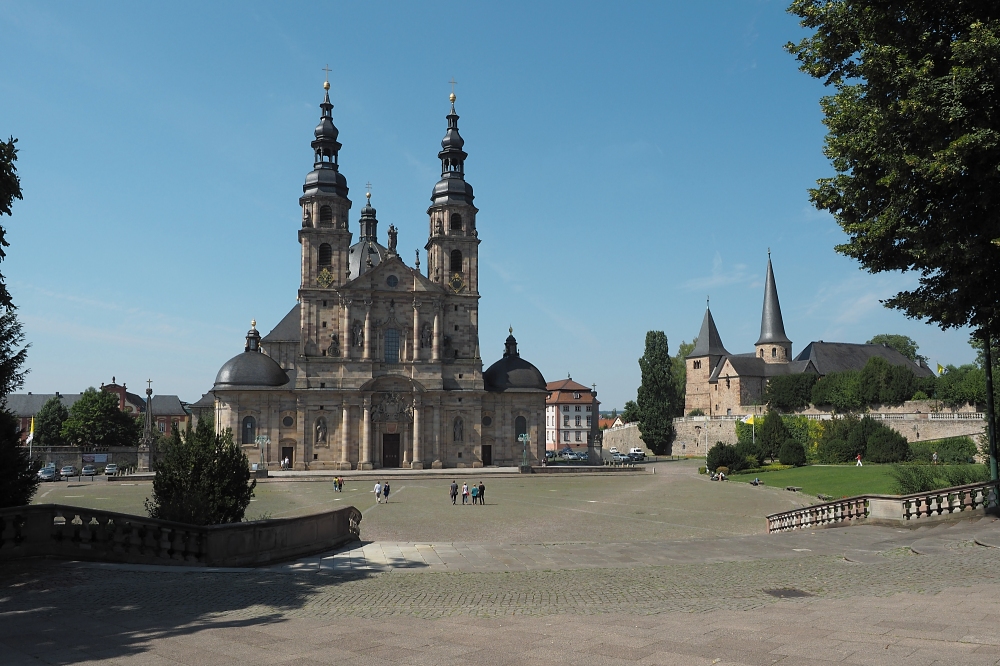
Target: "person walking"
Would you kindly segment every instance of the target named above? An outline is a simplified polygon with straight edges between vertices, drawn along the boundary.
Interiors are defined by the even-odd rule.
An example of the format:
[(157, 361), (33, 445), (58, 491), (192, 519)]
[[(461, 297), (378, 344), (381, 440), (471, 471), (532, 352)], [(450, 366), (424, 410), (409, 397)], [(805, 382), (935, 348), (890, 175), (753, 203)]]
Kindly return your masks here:
[(475, 505), (478, 503), (478, 487), (475, 485), (473, 485), (470, 492), (472, 499), (472, 504)]
[(375, 486), (373, 491), (376, 496), (376, 500), (377, 504), (381, 504), (381, 492), (382, 488), (380, 482), (376, 482)]
[(450, 487), (450, 495), (453, 506), (456, 502), (459, 490), (457, 483), (454, 479)]
[(858, 453), (856, 457), (856, 467), (861, 467), (863, 466), (862, 462), (862, 458), (860, 453)]
[(478, 487), (479, 494), (478, 492), (479, 504), (484, 505), (485, 503), (485, 484), (481, 481)]
[(938, 464), (938, 455), (936, 451), (934, 451), (932, 455), (932, 462), (933, 466)]
[(343, 480), (342, 476), (338, 476), (337, 479), (337, 491), (342, 493), (343, 491)]
[(469, 489), (467, 483), (463, 483), (462, 490), (462, 505), (466, 505), (468, 500), (469, 494)]
[(386, 504), (389, 502), (390, 486), (387, 480), (383, 485), (382, 490), (384, 499)]

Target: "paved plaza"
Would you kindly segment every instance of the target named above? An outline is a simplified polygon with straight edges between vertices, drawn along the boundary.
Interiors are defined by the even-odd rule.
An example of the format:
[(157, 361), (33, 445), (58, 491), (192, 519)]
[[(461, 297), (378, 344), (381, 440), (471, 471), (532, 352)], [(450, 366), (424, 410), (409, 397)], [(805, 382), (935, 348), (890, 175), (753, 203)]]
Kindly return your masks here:
[[(765, 535), (759, 512), (809, 499), (783, 491), (705, 481), (689, 464), (664, 464), (653, 474), (607, 479), (493, 479), (485, 507), (453, 506), (441, 497), (440, 481), (401, 480), (389, 506), (361, 501), (363, 542), (335, 552), (261, 569), (220, 570), (29, 561), (5, 565), (0, 575), (0, 664), (26, 664), (377, 664), (875, 664), (1000, 664), (1000, 523), (986, 517), (909, 529), (866, 526)], [(413, 531), (430, 532), (431, 538), (415, 539)], [(372, 498), (361, 489), (351, 498)]]

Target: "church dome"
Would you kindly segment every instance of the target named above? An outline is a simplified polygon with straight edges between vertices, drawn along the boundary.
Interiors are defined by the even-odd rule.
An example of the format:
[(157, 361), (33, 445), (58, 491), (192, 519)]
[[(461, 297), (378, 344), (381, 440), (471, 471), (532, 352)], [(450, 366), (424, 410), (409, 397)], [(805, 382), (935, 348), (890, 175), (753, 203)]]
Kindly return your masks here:
[(261, 352), (259, 346), (260, 336), (255, 327), (255, 321), (248, 333), (245, 351), (226, 362), (219, 371), (216, 378), (214, 388), (225, 388), (251, 386), (261, 386), (272, 387), (281, 386), (288, 383), (289, 379), (285, 371), (273, 359)]
[(511, 332), (505, 343), (505, 352), (502, 359), (490, 366), (483, 374), (484, 385), (487, 391), (497, 392), (514, 391), (546, 391), (546, 382), (540, 371), (532, 364), (519, 356), (516, 340)]

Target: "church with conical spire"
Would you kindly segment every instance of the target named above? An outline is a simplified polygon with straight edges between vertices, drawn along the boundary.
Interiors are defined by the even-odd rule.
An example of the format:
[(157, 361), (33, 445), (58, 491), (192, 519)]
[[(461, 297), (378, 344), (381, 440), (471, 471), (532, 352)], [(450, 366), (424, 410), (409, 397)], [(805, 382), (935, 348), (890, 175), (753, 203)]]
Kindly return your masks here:
[(419, 250), (413, 266), (406, 265), (397, 248), (397, 228), (389, 224), (385, 245), (379, 239), (379, 223), (369, 190), (358, 220), (358, 242), (353, 242), (350, 220), (351, 203), (346, 176), (341, 173), (339, 131), (334, 124), (327, 81), (311, 146), (314, 158), (300, 197), (301, 225), (296, 232), (301, 248), (301, 271), (296, 304), (272, 330), (262, 337), (253, 324), (243, 351), (222, 365), (213, 387), (216, 429), (230, 428), (251, 459), (272, 468), (349, 470), (401, 467), (413, 469), (521, 464), (524, 453), (523, 435), (529, 436), (528, 461), (539, 462), (544, 455), (546, 381), (536, 367), (521, 357), (512, 330), (501, 358), (484, 372), (479, 343), (478, 214), (471, 185), (466, 181), (464, 140), (460, 135), (453, 91), (440, 152), (441, 176), (430, 194), (425, 268), (421, 271)]
[(694, 349), (686, 358), (686, 382), (685, 415), (698, 414), (713, 417), (759, 414), (766, 408), (764, 392), (768, 381), (775, 376), (802, 373), (811, 373), (819, 376), (847, 370), (860, 370), (872, 356), (879, 356), (894, 364), (908, 367), (919, 377), (933, 374), (923, 362), (914, 363), (894, 349), (883, 345), (816, 341), (809, 343), (797, 357), (792, 357), (792, 342), (786, 334), (769, 250), (766, 272), (760, 334), (753, 353), (731, 354), (725, 348), (710, 309), (707, 307)]

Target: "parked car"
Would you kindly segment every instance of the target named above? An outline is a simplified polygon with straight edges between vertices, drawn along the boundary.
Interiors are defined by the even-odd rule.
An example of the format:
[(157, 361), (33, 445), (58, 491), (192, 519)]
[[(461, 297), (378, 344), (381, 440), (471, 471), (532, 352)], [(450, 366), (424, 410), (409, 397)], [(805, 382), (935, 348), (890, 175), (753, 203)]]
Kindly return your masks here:
[(115, 463), (110, 463), (106, 465), (104, 471), (105, 475), (111, 476), (117, 474), (118, 468)]
[(62, 467), (59, 473), (61, 477), (66, 477), (66, 478), (78, 475), (76, 468), (72, 465), (68, 465)]
[(573, 452), (568, 452), (563, 455), (564, 460), (571, 461), (579, 461), (580, 457), (577, 453)]
[(614, 463), (619, 464), (631, 463), (633, 461), (627, 456), (616, 452), (612, 454), (611, 458)]
[(636, 452), (632, 452), (627, 455), (630, 461), (637, 462), (642, 462), (645, 458), (645, 454), (642, 452), (634, 453)]
[(97, 473), (96, 467), (92, 464), (84, 465), (81, 471), (81, 476), (95, 476)]
[(632, 447), (629, 452), (629, 455), (636, 455), (640, 456), (640, 460), (645, 459), (645, 454), (643, 449), (636, 447)]
[(612, 447), (609, 449), (609, 453), (611, 454), (615, 454), (619, 453), (617, 447)]
[(545, 458), (548, 459), (552, 459), (556, 457), (557, 455), (555, 451), (552, 451), (548, 450), (546, 451), (545, 452)]
[(38, 471), (38, 478), (42, 481), (53, 481), (58, 480), (58, 473), (54, 467), (45, 467)]
[(589, 460), (589, 456), (588, 452), (584, 451), (578, 454), (581, 461), (587, 461)]

